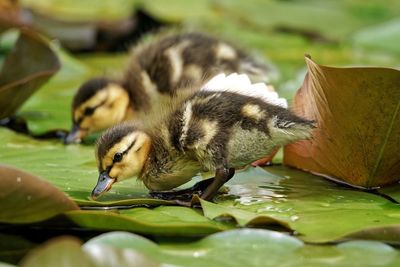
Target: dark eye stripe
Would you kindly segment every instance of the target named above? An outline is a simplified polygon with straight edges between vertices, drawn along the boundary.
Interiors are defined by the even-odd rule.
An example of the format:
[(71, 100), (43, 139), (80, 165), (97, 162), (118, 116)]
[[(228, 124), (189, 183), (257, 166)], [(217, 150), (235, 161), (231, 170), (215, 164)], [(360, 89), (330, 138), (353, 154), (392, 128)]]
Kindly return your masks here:
[[(124, 149), (124, 151), (120, 154), (124, 155), (127, 154), (129, 150), (133, 147), (136, 142), (136, 138), (125, 151)], [(115, 162), (114, 161), (113, 159), (113, 163), (109, 166), (106, 167), (107, 173), (109, 173), (113, 166)]]
[(84, 118), (93, 114), (97, 108), (105, 104), (107, 99), (104, 100), (100, 103), (97, 105), (93, 107), (89, 107), (85, 108), (85, 109), (82, 116), (77, 120), (77, 124), (80, 125), (80, 124), (83, 120)]

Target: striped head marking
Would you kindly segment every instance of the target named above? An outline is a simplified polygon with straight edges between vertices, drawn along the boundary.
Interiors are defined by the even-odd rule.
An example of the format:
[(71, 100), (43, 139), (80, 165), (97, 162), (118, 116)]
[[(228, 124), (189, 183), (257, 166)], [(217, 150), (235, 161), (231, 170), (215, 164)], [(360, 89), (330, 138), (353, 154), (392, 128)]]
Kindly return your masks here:
[(99, 171), (99, 179), (97, 184), (92, 193), (92, 197), (97, 197), (109, 190), (112, 184), (119, 181), (135, 176), (139, 175), (147, 159), (151, 144), (149, 136), (145, 133), (128, 124), (121, 124), (112, 128), (107, 131), (99, 138), (96, 149), (96, 158)]
[(72, 111), (73, 127), (70, 133), (66, 139), (66, 143), (70, 143), (78, 141), (82, 138), (91, 133), (100, 131), (110, 127), (124, 120), (129, 104), (129, 95), (118, 83), (102, 78), (95, 78), (84, 83), (79, 89), (73, 100)]

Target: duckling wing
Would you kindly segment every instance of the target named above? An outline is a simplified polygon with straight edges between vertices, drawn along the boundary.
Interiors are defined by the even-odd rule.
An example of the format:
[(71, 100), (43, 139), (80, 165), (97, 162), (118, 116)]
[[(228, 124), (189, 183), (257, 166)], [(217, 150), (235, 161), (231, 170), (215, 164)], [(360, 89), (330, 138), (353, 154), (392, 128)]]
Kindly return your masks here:
[(286, 144), (301, 139), (308, 138), (312, 127), (312, 122), (298, 117), (287, 109), (287, 103), (285, 99), (279, 98), (276, 92), (271, 92), (265, 84), (252, 84), (246, 75), (235, 74), (230, 75), (220, 74), (211, 79), (202, 89), (185, 101), (183, 105), (170, 121), (175, 126), (169, 128), (174, 129), (173, 135), (177, 149), (185, 151), (186, 155), (193, 155), (207, 169), (212, 170), (219, 166), (237, 167), (252, 162), (269, 153), (277, 146)]
[(262, 100), (267, 103), (277, 105), (286, 108), (288, 107), (287, 100), (278, 96), (277, 92), (275, 92), (273, 87), (262, 83), (258, 83), (252, 84), (249, 77), (245, 74), (240, 74), (234, 73), (227, 76), (223, 73), (220, 73), (208, 81), (201, 89), (202, 91), (215, 92), (229, 92), (252, 97), (258, 98)]

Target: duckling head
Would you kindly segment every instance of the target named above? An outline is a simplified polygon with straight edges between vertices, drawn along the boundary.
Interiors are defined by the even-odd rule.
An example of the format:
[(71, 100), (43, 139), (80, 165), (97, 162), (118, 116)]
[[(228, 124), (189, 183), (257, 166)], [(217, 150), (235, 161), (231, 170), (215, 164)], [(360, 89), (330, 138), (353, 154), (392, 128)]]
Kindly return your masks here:
[(96, 156), (99, 173), (98, 181), (90, 196), (95, 199), (111, 189), (112, 185), (117, 182), (139, 175), (147, 159), (151, 145), (150, 137), (146, 133), (135, 126), (127, 124), (120, 124), (109, 129), (98, 139), (96, 150)]
[(65, 139), (65, 143), (68, 144), (75, 142), (80, 142), (82, 138), (89, 134), (103, 130), (123, 121), (126, 115), (127, 110), (129, 106), (129, 96), (127, 92), (118, 82), (103, 78), (94, 78), (84, 83), (78, 90), (73, 100), (72, 107), (72, 119), (73, 123), (72, 128), (69, 134)]

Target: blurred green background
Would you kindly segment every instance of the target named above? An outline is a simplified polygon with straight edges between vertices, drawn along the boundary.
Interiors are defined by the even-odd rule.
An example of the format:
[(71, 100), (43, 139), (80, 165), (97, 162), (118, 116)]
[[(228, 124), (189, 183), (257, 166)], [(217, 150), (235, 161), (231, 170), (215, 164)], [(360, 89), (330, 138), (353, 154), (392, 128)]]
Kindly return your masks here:
[(130, 45), (136, 43), (141, 34), (161, 26), (171, 26), (206, 31), (238, 44), (271, 61), (277, 67), (278, 75), (274, 81), (284, 96), (291, 97), (302, 81), (305, 71), (304, 54), (310, 54), (317, 63), (338, 66), (371, 65), (394, 67), (399, 66), (400, 47), (398, 43), (400, 36), (400, 2), (395, 0), (382, 1), (376, 0), (365, 1), (361, 0), (329, 0), (325, 1), (311, 0), (213, 0), (191, 1), (173, 0), (169, 1), (155, 0), (150, 1), (132, 0), (95, 1), (91, 0), (21, 0), (20, 4), (24, 9), (21, 16), (23, 20), (48, 35), (59, 40), (63, 46), (75, 53), (80, 52), (78, 58), (94, 69), (95, 73), (105, 73), (123, 68), (124, 51), (128, 50)]

